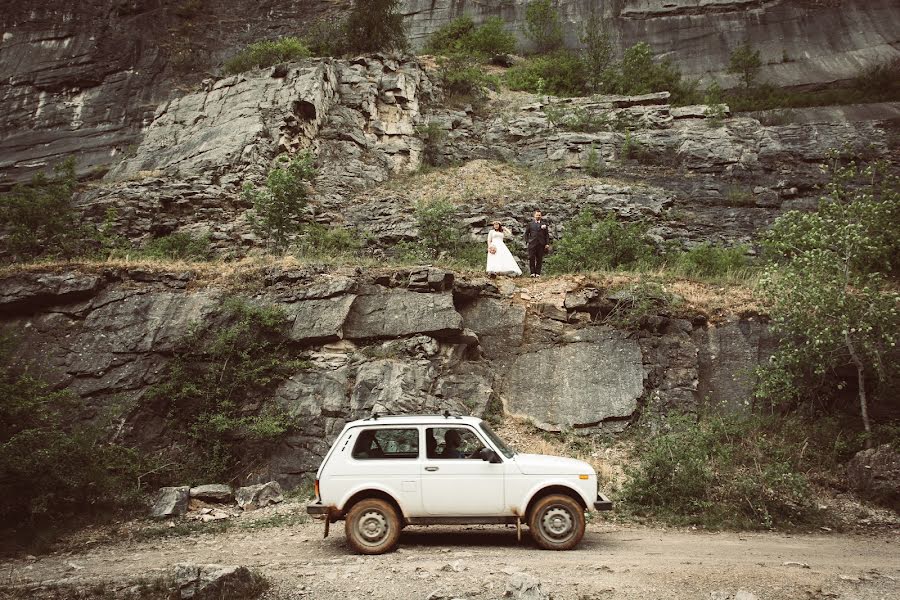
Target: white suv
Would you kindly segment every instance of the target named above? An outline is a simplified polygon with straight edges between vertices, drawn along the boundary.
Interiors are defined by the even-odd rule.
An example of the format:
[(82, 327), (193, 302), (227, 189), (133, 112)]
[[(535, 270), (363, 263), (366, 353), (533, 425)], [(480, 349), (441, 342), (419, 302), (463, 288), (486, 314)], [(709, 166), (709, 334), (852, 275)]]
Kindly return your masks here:
[(409, 415), (371, 418), (347, 423), (320, 466), (315, 484), (316, 500), (306, 507), (309, 514), (325, 517), (325, 536), (331, 523), (344, 518), (347, 540), (353, 549), (363, 554), (380, 554), (395, 548), (401, 529), (407, 525), (513, 523), (519, 528), (525, 520), (538, 547), (564, 551), (577, 545), (585, 531), (585, 509), (612, 510), (612, 502), (598, 491), (596, 473), (588, 463), (569, 458), (517, 453), (506, 445), (483, 420), (474, 417)]

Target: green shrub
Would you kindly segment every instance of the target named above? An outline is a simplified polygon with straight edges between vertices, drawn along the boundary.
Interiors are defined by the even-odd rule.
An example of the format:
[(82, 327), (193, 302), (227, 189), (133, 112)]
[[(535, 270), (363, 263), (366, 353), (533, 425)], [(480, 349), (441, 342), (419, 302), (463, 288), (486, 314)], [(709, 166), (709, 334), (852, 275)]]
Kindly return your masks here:
[(479, 104), (485, 100), (488, 90), (496, 88), (497, 84), (496, 80), (484, 72), (475, 59), (470, 56), (462, 54), (456, 54), (445, 57), (438, 58), (438, 79), (449, 103), (457, 105), (468, 103)]
[(645, 224), (624, 224), (618, 222), (612, 213), (599, 221), (591, 210), (585, 210), (569, 223), (562, 238), (555, 244), (555, 249), (544, 262), (549, 273), (562, 273), (600, 271), (621, 268), (637, 268), (645, 266), (653, 261), (654, 248), (645, 236), (647, 228)]
[(316, 21), (307, 29), (302, 39), (309, 49), (312, 56), (323, 57), (338, 57), (344, 55), (348, 49), (346, 20), (333, 18)]
[(308, 153), (302, 153), (291, 158), (281, 155), (268, 175), (265, 187), (261, 188), (254, 187), (248, 183), (243, 187), (243, 197), (253, 205), (253, 210), (248, 216), (255, 231), (277, 252), (283, 251), (287, 248), (292, 237), (302, 231), (301, 213), (307, 204), (309, 195), (308, 184), (315, 176), (314, 157)]
[(180, 260), (192, 262), (201, 262), (210, 260), (213, 256), (208, 235), (196, 237), (188, 233), (180, 232), (156, 238), (148, 242), (140, 252), (144, 257), (165, 260)]
[(418, 135), (423, 140), (423, 153), (422, 162), (424, 165), (432, 167), (439, 166), (443, 163), (443, 144), (447, 136), (447, 132), (439, 123), (432, 121), (425, 124), (417, 126), (415, 130)]
[(557, 50), (563, 46), (563, 33), (558, 11), (550, 0), (533, 0), (526, 6), (525, 23), (525, 34), (532, 42), (538, 53), (547, 53)]
[(24, 537), (64, 516), (108, 510), (135, 501), (138, 492), (136, 481), (142, 463), (132, 449), (112, 443), (102, 421), (84, 421), (84, 403), (71, 392), (58, 390), (30, 372), (17, 354), (9, 338), (0, 338), (0, 473), (0, 522), (9, 525), (18, 522)]
[(83, 252), (82, 240), (85, 234), (71, 203), (76, 184), (74, 159), (68, 159), (55, 168), (53, 178), (41, 173), (36, 174), (28, 185), (17, 185), (10, 191), (0, 195), (0, 228), (5, 234), (0, 240), (0, 249), (9, 255), (12, 260), (27, 260), (40, 257), (71, 258)]
[(641, 281), (613, 290), (609, 296), (615, 299), (615, 303), (609, 313), (605, 315), (601, 323), (623, 330), (639, 330), (648, 315), (655, 315), (667, 307), (676, 303), (675, 297), (668, 293), (657, 283), (645, 281)]
[(638, 140), (633, 137), (629, 131), (626, 131), (624, 140), (620, 148), (619, 155), (621, 160), (634, 160), (643, 164), (650, 164), (654, 162), (655, 158), (654, 154), (648, 149)]
[(746, 270), (750, 264), (747, 254), (747, 248), (742, 245), (731, 247), (719, 246), (705, 242), (694, 246), (686, 251), (677, 253), (668, 266), (678, 273), (690, 277), (712, 277), (733, 275)]
[(225, 74), (237, 74), (257, 68), (266, 68), (284, 62), (299, 60), (310, 56), (310, 51), (301, 39), (294, 37), (287, 37), (272, 41), (262, 41), (252, 44), (233, 57), (227, 60), (224, 66)]
[(444, 200), (438, 200), (430, 202), (419, 202), (416, 207), (416, 219), (419, 236), (417, 242), (398, 244), (404, 260), (423, 261), (440, 260), (446, 264), (454, 263), (473, 268), (482, 268), (486, 258), (485, 248), (482, 244), (472, 239), (465, 226), (456, 215), (456, 206)]
[(583, 168), (587, 174), (593, 177), (601, 177), (605, 172), (605, 165), (603, 160), (596, 148), (592, 145), (585, 158), (582, 165)]
[(334, 227), (329, 227), (315, 223), (311, 223), (304, 226), (302, 232), (299, 236), (296, 244), (298, 256), (308, 258), (326, 258), (330, 259), (344, 257), (354, 257), (359, 255), (365, 244), (364, 239), (360, 232), (353, 229)]
[(589, 73), (586, 65), (579, 55), (569, 51), (561, 50), (547, 55), (535, 56), (508, 69), (505, 74), (505, 82), (510, 89), (542, 94), (546, 93), (558, 96), (583, 96), (589, 92)]
[(809, 482), (804, 474), (803, 461), (804, 445), (775, 420), (753, 416), (709, 415), (699, 419), (689, 415), (675, 415), (667, 418), (660, 433), (639, 438), (636, 455), (638, 466), (625, 470), (629, 478), (623, 489), (624, 500), (633, 512), (653, 515), (678, 523), (719, 527), (758, 528), (798, 525), (812, 516)]
[[(147, 390), (146, 402), (160, 408), (168, 417), (169, 430), (176, 435), (171, 450), (176, 455), (172, 462), (179, 465), (170, 476), (183, 484), (226, 480), (248, 469), (245, 459), (256, 460), (259, 454), (293, 428), (294, 419), (270, 400), (273, 388), (307, 364), (294, 358), (295, 354), (288, 347), (288, 316), (281, 308), (255, 305), (231, 297), (222, 303), (216, 314), (209, 316), (203, 325), (196, 325), (180, 343), (163, 382)], [(178, 434), (186, 445), (178, 446)]]
[(406, 32), (402, 13), (400, 12), (401, 4), (400, 0), (354, 0), (353, 5), (347, 19), (346, 26), (348, 51), (356, 53), (370, 53), (395, 50), (403, 51), (407, 48)]
[(629, 95), (636, 95), (656, 92), (667, 91), (671, 92), (671, 102), (675, 105), (691, 104), (700, 100), (696, 81), (683, 79), (679, 70), (670, 60), (654, 61), (651, 47), (647, 43), (641, 42), (624, 51), (622, 60), (610, 73), (606, 86), (611, 92)]
[(746, 90), (752, 87), (762, 65), (759, 50), (755, 50), (748, 42), (731, 51), (727, 72), (739, 76)]
[(427, 53), (444, 55), (459, 54), (473, 55), (483, 60), (499, 55), (514, 53), (516, 48), (516, 40), (514, 35), (505, 29), (502, 19), (498, 18), (491, 18), (477, 28), (470, 16), (463, 16), (452, 21), (437, 31), (430, 37), (425, 49)]

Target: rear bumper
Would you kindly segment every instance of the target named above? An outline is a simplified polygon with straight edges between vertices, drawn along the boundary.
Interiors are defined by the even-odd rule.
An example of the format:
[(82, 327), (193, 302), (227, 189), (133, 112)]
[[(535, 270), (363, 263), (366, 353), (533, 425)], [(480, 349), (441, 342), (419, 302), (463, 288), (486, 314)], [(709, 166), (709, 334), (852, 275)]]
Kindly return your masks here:
[(595, 510), (600, 511), (611, 511), (613, 508), (613, 504), (611, 500), (603, 494), (598, 492), (597, 496), (597, 500), (593, 504)]
[(320, 503), (321, 502), (315, 502), (307, 505), (306, 509), (308, 514), (314, 516), (329, 515), (330, 507)]

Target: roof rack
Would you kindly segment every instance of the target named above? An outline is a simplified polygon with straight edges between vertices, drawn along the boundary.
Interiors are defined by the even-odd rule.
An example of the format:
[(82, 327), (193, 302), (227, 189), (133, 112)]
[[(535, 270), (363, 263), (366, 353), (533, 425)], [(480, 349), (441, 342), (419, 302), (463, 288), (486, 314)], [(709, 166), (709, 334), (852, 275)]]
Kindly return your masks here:
[(369, 417), (362, 420), (368, 421), (370, 420), (374, 421), (386, 418), (413, 418), (434, 417), (438, 417), (448, 419), (452, 418), (461, 420), (465, 416), (450, 414), (448, 410), (441, 414), (399, 414), (395, 415), (374, 413)]

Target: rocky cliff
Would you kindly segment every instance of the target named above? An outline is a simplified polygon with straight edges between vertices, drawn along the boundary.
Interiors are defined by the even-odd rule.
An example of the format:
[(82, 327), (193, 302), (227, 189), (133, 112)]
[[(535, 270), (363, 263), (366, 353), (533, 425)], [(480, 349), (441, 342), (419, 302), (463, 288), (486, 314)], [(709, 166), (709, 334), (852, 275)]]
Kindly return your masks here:
[(37, 270), (0, 278), (0, 331), (19, 338), (19, 361), (57, 386), (68, 388), (80, 396), (86, 417), (113, 410), (120, 436), (151, 450), (171, 443), (165, 407), (147, 403), (147, 390), (167, 377), (166, 366), (193, 324), (208, 320), (225, 297), (239, 296), (250, 302), (282, 307), (293, 353), (307, 364), (276, 388), (273, 400), (299, 419), (300, 427), (282, 440), (253, 477), (273, 477), (290, 486), (317, 467), (332, 438), (348, 420), (380, 412), (454, 412), (480, 415), (503, 408), (550, 431), (573, 430), (584, 433), (624, 429), (640, 406), (652, 404), (656, 410), (695, 409), (703, 402), (743, 403), (750, 400), (753, 368), (770, 353), (772, 342), (763, 323), (749, 311), (742, 317), (734, 306), (725, 315), (684, 298), (639, 315), (632, 326), (621, 330), (611, 326), (610, 313), (630, 301), (628, 290), (615, 290), (611, 282), (581, 278), (518, 284), (456, 277), (453, 273), (432, 268), (359, 272), (284, 265), (265, 268), (232, 279), (205, 271), (155, 271), (132, 267), (59, 271)]
[[(738, 82), (725, 73), (731, 50), (747, 41), (759, 49), (763, 63), (760, 79), (779, 86), (822, 85), (853, 78), (867, 65), (900, 57), (900, 12), (891, 0), (560, 0), (556, 3), (561, 14), (566, 44), (571, 47), (578, 46), (582, 26), (593, 11), (602, 16), (621, 50), (642, 41), (649, 43), (656, 52), (674, 60), (685, 74), (691, 77), (713, 77), (729, 87)], [(478, 22), (497, 16), (510, 24), (524, 43), (525, 0), (407, 0), (404, 4), (414, 45), (422, 45), (430, 34), (456, 17), (468, 13)]]

